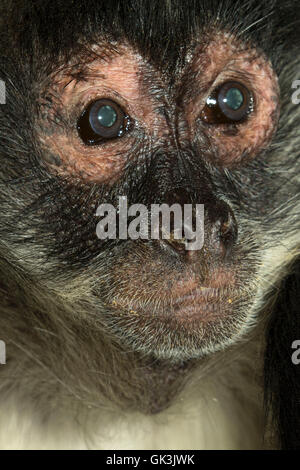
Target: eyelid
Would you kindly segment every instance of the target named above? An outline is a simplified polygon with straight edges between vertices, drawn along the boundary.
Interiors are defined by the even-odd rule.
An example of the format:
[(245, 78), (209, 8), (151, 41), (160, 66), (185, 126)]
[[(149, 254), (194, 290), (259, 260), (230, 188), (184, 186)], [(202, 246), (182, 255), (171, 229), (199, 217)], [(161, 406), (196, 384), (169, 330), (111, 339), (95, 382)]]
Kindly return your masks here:
[(255, 77), (254, 77), (248, 73), (235, 70), (225, 70), (220, 73), (212, 83), (206, 95), (207, 97), (211, 95), (214, 90), (219, 87), (226, 82), (232, 81), (233, 82), (238, 82), (247, 88), (251, 92), (254, 98), (256, 93), (255, 86)]

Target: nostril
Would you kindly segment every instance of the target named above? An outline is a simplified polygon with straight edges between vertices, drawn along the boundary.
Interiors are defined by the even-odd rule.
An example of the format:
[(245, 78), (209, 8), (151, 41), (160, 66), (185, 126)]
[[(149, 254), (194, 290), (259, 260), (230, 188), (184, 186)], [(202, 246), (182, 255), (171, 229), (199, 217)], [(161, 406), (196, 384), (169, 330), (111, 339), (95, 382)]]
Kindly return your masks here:
[(237, 224), (234, 216), (231, 209), (228, 206), (227, 216), (225, 220), (221, 221), (220, 230), (220, 236), (223, 241), (226, 242), (230, 241), (231, 242), (235, 242), (237, 237), (238, 230), (237, 229)]
[(219, 240), (220, 248), (222, 254), (223, 254), (224, 258), (229, 255), (236, 241), (238, 233), (238, 229), (237, 225), (236, 220), (232, 211), (227, 204), (222, 204), (223, 208), (220, 214), (220, 218), (215, 223), (216, 235)]

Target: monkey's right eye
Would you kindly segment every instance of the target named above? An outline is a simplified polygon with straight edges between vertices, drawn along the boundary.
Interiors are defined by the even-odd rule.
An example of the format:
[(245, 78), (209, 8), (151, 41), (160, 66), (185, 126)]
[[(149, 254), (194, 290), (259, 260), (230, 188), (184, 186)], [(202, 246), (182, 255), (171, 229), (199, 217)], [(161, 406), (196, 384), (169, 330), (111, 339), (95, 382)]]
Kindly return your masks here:
[(249, 115), (253, 110), (253, 106), (254, 106), (252, 93), (248, 90), (246, 86), (239, 82), (229, 81), (224, 83), (213, 91), (207, 100), (205, 105), (199, 117), (205, 122), (211, 124), (227, 124), (245, 121)]
[(120, 106), (115, 102), (109, 99), (100, 99), (89, 104), (80, 117), (77, 124), (77, 129), (80, 137), (86, 145), (96, 145), (106, 140), (123, 136), (129, 129), (130, 123), (130, 118), (124, 112)]

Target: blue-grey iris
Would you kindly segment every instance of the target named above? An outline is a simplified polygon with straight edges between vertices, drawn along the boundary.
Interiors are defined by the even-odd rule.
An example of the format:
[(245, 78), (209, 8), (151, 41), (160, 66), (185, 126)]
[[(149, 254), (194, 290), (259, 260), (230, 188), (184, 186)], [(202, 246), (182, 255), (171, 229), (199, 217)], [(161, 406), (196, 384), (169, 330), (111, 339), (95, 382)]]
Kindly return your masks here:
[(101, 125), (105, 127), (109, 127), (113, 126), (116, 122), (118, 117), (116, 111), (111, 106), (107, 105), (105, 105), (100, 108), (98, 112), (98, 120)]
[(83, 141), (89, 145), (93, 145), (98, 143), (105, 139), (111, 139), (122, 136), (126, 129), (127, 117), (118, 103), (106, 98), (101, 98), (91, 103), (83, 112), (78, 122), (78, 131)]
[(232, 86), (227, 92), (224, 99), (224, 102), (226, 102), (227, 106), (233, 110), (237, 110), (243, 105), (244, 99), (242, 92), (237, 88), (233, 87)]
[(216, 98), (216, 105), (218, 105), (219, 109), (216, 113), (215, 120), (219, 123), (226, 123), (244, 121), (253, 108), (253, 100), (250, 92), (246, 86), (240, 82), (228, 81), (216, 89), (216, 95), (211, 95)]

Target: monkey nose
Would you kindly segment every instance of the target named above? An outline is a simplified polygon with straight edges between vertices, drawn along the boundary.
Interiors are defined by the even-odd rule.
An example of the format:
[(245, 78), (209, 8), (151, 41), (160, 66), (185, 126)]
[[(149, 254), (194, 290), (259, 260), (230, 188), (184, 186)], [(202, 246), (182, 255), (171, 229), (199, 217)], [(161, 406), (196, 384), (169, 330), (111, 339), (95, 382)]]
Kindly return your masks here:
[(232, 210), (224, 201), (215, 201), (204, 204), (204, 243), (202, 248), (198, 249), (190, 249), (190, 243), (185, 237), (181, 238), (176, 237), (174, 227), (171, 226), (170, 237), (161, 241), (164, 245), (169, 247), (187, 263), (197, 263), (201, 262), (204, 266), (208, 262), (224, 262), (229, 258), (237, 239), (238, 231), (237, 223)]

